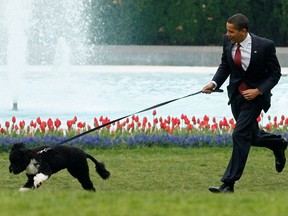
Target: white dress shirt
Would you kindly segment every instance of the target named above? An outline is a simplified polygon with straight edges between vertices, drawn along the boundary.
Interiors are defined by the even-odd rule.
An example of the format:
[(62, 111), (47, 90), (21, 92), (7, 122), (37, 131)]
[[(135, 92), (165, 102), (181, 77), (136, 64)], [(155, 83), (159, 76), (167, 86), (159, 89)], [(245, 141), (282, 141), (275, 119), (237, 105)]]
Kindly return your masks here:
[[(251, 55), (252, 44), (252, 40), (250, 34), (248, 33), (246, 38), (240, 43), (241, 59), (241, 64), (244, 71), (246, 71), (250, 63)], [(234, 61), (235, 54), (237, 47), (237, 42), (232, 48), (231, 54)], [(215, 81), (211, 81), (215, 86), (213, 90), (217, 87), (217, 83)]]
[[(251, 53), (252, 44), (252, 40), (250, 34), (248, 33), (246, 38), (240, 43), (241, 58), (241, 62), (243, 70), (246, 71), (250, 63)], [(237, 48), (237, 43), (233, 46), (232, 51), (232, 56), (234, 60), (236, 50)]]

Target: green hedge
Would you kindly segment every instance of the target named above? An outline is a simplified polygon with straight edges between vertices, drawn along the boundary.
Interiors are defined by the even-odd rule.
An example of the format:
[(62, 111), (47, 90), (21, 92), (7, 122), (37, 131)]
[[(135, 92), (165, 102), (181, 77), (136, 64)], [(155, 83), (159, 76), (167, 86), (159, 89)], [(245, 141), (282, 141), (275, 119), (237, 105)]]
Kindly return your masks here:
[(288, 46), (288, 0), (249, 0), (243, 1), (225, 0), (150, 0), (92, 0), (91, 15), (92, 20), (91, 27), (91, 39), (94, 44), (121, 44), (158, 45), (222, 45), (222, 36), (226, 33), (225, 25), (227, 18), (238, 12), (245, 14), (250, 20), (251, 32), (274, 40), (277, 46)]

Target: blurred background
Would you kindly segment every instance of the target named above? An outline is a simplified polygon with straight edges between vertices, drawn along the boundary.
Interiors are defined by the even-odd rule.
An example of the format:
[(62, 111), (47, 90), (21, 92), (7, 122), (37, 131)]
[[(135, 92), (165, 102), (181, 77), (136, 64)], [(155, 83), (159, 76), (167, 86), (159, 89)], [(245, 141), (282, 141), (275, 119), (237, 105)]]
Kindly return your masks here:
[[(272, 39), (277, 47), (277, 53), (284, 75), (278, 88), (275, 88), (274, 100), (275, 108), (271, 110), (271, 114), (279, 115), (287, 113), (288, 97), (284, 94), (287, 88), (288, 47), (288, 0), (246, 0), (239, 1), (225, 0), (76, 0), (0, 0), (0, 87), (0, 116), (2, 121), (14, 115), (27, 119), (58, 117), (69, 118), (77, 115), (86, 120), (92, 120), (94, 116), (108, 115), (112, 118), (143, 109), (152, 105), (197, 91), (210, 80), (220, 62), (223, 37), (226, 32), (226, 19), (238, 12), (245, 14), (250, 19), (250, 31), (260, 36)], [(224, 94), (214, 94), (213, 99), (218, 108), (207, 106), (212, 97), (205, 96), (188, 99), (163, 108), (162, 115), (178, 115), (182, 113), (189, 115), (211, 115), (223, 117), (231, 114), (228, 106), (226, 106), (227, 98)]]

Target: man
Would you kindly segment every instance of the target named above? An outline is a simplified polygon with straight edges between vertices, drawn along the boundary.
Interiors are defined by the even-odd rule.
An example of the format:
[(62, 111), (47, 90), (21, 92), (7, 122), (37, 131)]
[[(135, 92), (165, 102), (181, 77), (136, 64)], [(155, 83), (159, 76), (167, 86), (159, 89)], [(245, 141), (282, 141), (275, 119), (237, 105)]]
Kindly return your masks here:
[(266, 113), (270, 107), (271, 91), (273, 87), (277, 84), (281, 76), (281, 71), (273, 41), (259, 37), (249, 32), (249, 22), (246, 16), (242, 14), (235, 14), (227, 20), (226, 26), (227, 32), (224, 38), (223, 52), (220, 64), (211, 82), (207, 85), (203, 87), (202, 91), (208, 95), (212, 90), (221, 86), (230, 75), (229, 84), (227, 87), (229, 100), (228, 104), (231, 104), (232, 113), (236, 121), (236, 126), (232, 134), (233, 148), (231, 159), (221, 180), (224, 183), (219, 187), (209, 187), (209, 190), (214, 193), (234, 192), (234, 183), (241, 178), (247, 159), (251, 145), (262, 147), (267, 147), (273, 151), (275, 158), (275, 167), (277, 172), (282, 172), (286, 162), (285, 151), (287, 147), (287, 141), (279, 135), (270, 134), (259, 129), (257, 119), (263, 109)]

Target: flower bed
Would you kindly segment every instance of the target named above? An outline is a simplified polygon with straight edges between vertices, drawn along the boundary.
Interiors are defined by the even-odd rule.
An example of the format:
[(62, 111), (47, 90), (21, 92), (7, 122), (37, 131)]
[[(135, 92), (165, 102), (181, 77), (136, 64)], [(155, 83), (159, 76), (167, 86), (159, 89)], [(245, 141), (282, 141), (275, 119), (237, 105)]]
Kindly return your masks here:
[[(69, 142), (70, 145), (86, 148), (112, 148), (125, 147), (129, 148), (143, 146), (174, 146), (189, 147), (212, 146), (232, 146), (231, 137), (232, 132), (235, 127), (235, 122), (233, 118), (229, 119), (223, 118), (218, 121), (215, 117), (210, 118), (206, 115), (201, 119), (194, 116), (190, 117), (184, 114), (179, 117), (174, 117), (168, 116), (165, 118), (161, 117), (157, 117), (157, 111), (153, 109), (151, 122), (144, 116), (140, 121), (139, 116), (135, 115), (118, 122), (108, 125), (98, 130), (78, 138)], [(94, 118), (94, 125), (92, 126), (78, 120), (76, 116), (72, 119), (66, 121), (66, 126), (62, 126), (62, 121), (58, 119), (52, 120), (53, 119), (43, 120), (39, 117), (35, 120), (31, 120), (28, 126), (24, 120), (17, 121), (16, 117), (12, 116), (11, 121), (6, 121), (4, 124), (0, 124), (0, 130), (1, 134), (0, 141), (2, 151), (6, 151), (10, 149), (11, 145), (16, 142), (23, 142), (30, 147), (48, 144), (49, 145), (55, 145), (69, 138), (103, 124), (111, 122), (108, 117), (104, 117)], [(268, 116), (268, 123), (262, 126), (263, 114), (257, 118), (259, 126), (265, 130), (280, 134), (288, 139), (288, 118), (283, 115), (280, 118)]]

